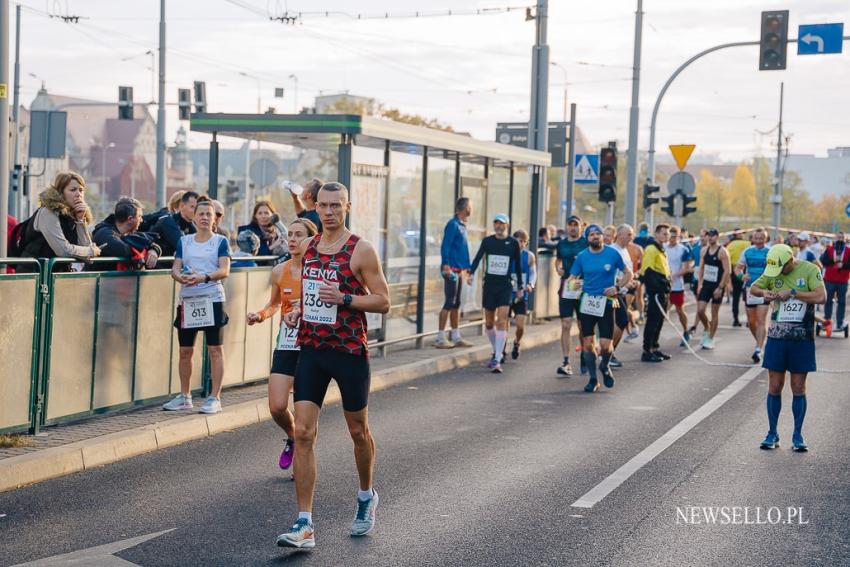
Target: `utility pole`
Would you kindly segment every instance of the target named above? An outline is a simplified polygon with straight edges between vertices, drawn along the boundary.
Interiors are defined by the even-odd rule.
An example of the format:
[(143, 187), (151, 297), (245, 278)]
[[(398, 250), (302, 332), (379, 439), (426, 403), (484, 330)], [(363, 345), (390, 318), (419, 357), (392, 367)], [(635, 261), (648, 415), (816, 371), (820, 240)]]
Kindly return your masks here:
[(156, 148), (156, 208), (163, 208), (166, 204), (166, 162), (165, 155), (166, 145), (165, 134), (166, 120), (165, 116), (166, 106), (166, 96), (165, 92), (166, 84), (166, 33), (165, 14), (166, 0), (160, 0), (159, 45), (159, 82)]
[[(549, 50), (547, 43), (548, 0), (537, 0), (534, 17), (536, 30), (535, 43), (532, 52), (531, 104), (528, 141), (530, 149), (546, 151), (548, 128), (547, 118)], [(536, 252), (538, 244), (538, 230), (544, 220), (543, 213), (545, 209), (543, 201), (546, 184), (546, 171), (544, 167), (534, 166), (532, 178), (531, 197), (530, 249)], [(526, 19), (532, 19), (529, 8)]]
[[(578, 133), (576, 122), (576, 103), (570, 103), (570, 141), (568, 159), (566, 198), (567, 203), (566, 212), (567, 218), (574, 213), (573, 209), (574, 191), (574, 172), (576, 144)], [(566, 219), (562, 225), (566, 227)]]
[[(20, 135), (19, 112), (20, 80), (20, 41), (21, 19), (21, 4), (16, 4), (16, 38), (14, 72), (13, 101), (12, 106), (12, 123), (14, 128), (13, 137), (13, 167), (18, 165), (20, 158)], [(15, 205), (13, 210), (16, 217), (20, 219), (22, 215), (23, 187), (23, 172), (21, 171), (18, 176), (17, 183), (17, 190), (14, 196)]]
[(634, 226), (637, 220), (637, 193), (638, 155), (637, 149), (638, 143), (639, 97), (641, 50), (642, 42), (642, 0), (638, 0), (635, 23), (633, 70), (629, 133), (629, 142), (627, 158), (627, 174), (625, 216), (625, 222)]
[(776, 167), (775, 168), (774, 193), (772, 201), (773, 203), (773, 238), (774, 242), (777, 240), (780, 222), (782, 197), (782, 166), (781, 162), (782, 158), (783, 113), (784, 95), (784, 81), (780, 85), (780, 94), (779, 117)]
[(8, 97), (9, 61), (9, 32), (10, 28), (9, 15), (9, 0), (0, 0), (0, 257), (6, 257), (7, 253), (8, 228), (9, 186), (9, 101)]

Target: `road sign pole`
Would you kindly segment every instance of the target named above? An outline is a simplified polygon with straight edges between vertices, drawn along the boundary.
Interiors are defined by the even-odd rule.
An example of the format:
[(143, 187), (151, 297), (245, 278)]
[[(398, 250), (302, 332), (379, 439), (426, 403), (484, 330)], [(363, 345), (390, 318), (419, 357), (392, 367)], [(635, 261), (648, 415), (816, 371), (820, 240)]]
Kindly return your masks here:
[(642, 38), (642, 0), (638, 0), (636, 13), (633, 66), (632, 90), (630, 111), (629, 142), (627, 158), (627, 177), (625, 203), (625, 222), (634, 226), (637, 218), (637, 196), (638, 154), (637, 150), (638, 142), (639, 100), (640, 69)]
[(777, 159), (776, 158), (773, 209), (773, 242), (777, 240), (781, 214), (782, 186), (782, 170), (781, 166), (782, 150), (782, 137), (783, 115), (784, 93), (784, 81), (780, 85), (779, 125), (778, 130)]
[(568, 165), (565, 197), (567, 205), (563, 220), (562, 226), (566, 228), (566, 218), (573, 214), (574, 184), (574, 173), (576, 154), (576, 144), (578, 133), (576, 122), (576, 103), (570, 104), (570, 140), (568, 158)]
[[(548, 130), (547, 115), (548, 87), (549, 47), (547, 43), (548, 0), (538, 0), (535, 9), (535, 44), (532, 50), (532, 70), (530, 115), (528, 139), (528, 148), (546, 152)], [(546, 184), (546, 168), (538, 166), (533, 167), (531, 194), (530, 249), (536, 252), (538, 241), (538, 228), (546, 223), (543, 214), (546, 205), (543, 201)]]
[(156, 208), (163, 208), (166, 204), (166, 129), (166, 96), (165, 92), (166, 84), (166, 28), (165, 19), (166, 11), (165, 0), (160, 0), (159, 42), (159, 84), (156, 141)]

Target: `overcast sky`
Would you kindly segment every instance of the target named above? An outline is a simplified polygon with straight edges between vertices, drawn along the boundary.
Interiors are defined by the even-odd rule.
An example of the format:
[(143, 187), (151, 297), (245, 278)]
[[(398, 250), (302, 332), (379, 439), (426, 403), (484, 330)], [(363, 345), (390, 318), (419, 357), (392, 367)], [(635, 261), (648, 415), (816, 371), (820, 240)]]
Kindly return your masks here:
[[(404, 111), (433, 117), (482, 139), (494, 139), (495, 122), (528, 120), (531, 51), (535, 23), (525, 21), (523, 8), (495, 15), (372, 19), (376, 14), (404, 15), (418, 11), (430, 15), (442, 10), (518, 7), (535, 4), (532, 0), (169, 0), (167, 12), (167, 98), (176, 101), (178, 87), (191, 87), (192, 80), (205, 80), (211, 112), (256, 112), (258, 92), (264, 105), (289, 113), (295, 108), (293, 75), (298, 77), (298, 106), (308, 105), (319, 91), (328, 94), (344, 91), (374, 98)], [(850, 55), (797, 56), (794, 44), (790, 45), (787, 71), (758, 72), (758, 47), (740, 47), (714, 53), (693, 64), (674, 83), (663, 102), (658, 125), (658, 152), (675, 143), (697, 143), (697, 154), (715, 154), (729, 161), (774, 153), (775, 135), (762, 135), (778, 122), (779, 83), (785, 81), (785, 129), (791, 136), (791, 152), (825, 155), (827, 147), (850, 146)], [(22, 29), (22, 102), (29, 104), (43, 79), (52, 93), (116, 101), (118, 84), (134, 86), (136, 101), (148, 101), (152, 93), (151, 57), (144, 52), (157, 47), (159, 2), (155, 0), (24, 0)], [(568, 99), (578, 105), (578, 122), (593, 144), (615, 139), (627, 147), (636, 0), (550, 0), (549, 37), (551, 59), (566, 68)], [(761, 10), (790, 9), (791, 37), (796, 37), (798, 24), (850, 21), (850, 3), (846, 0), (797, 0), (780, 3), (755, 0), (645, 0), (640, 93), (640, 149), (648, 148), (650, 112), (662, 85), (676, 67), (697, 52), (720, 43), (758, 40)], [(551, 67), (548, 118), (559, 121), (563, 115), (564, 71)], [(268, 21), (287, 9), (291, 12), (329, 10), (332, 16), (307, 15), (295, 26)], [(168, 140), (177, 128), (176, 109), (168, 110)], [(81, 16), (79, 23), (66, 23), (48, 14)], [(274, 87), (285, 87), (285, 99), (273, 99)]]

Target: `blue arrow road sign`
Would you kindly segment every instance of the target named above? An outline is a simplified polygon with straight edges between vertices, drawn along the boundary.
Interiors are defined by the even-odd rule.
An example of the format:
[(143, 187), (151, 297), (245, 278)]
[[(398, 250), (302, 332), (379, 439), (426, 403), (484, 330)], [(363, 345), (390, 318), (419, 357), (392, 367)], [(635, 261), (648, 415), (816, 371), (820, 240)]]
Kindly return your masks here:
[(843, 23), (834, 23), (832, 24), (800, 25), (798, 32), (798, 55), (825, 54), (834, 54), (842, 52), (843, 42)]
[(599, 161), (599, 156), (596, 154), (576, 154), (574, 168), (574, 182), (577, 184), (593, 184), (598, 183)]
[(850, 217), (850, 204), (849, 202), (845, 208), (845, 212), (848, 217)]

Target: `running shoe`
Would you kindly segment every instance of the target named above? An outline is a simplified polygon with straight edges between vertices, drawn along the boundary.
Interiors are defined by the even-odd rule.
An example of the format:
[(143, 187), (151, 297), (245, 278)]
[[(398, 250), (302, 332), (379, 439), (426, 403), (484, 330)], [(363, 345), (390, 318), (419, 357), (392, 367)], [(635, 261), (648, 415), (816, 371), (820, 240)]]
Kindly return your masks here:
[(500, 363), (497, 363), (492, 370), (493, 373), (501, 374), (503, 371), (502, 367)]
[(584, 388), (585, 393), (586, 392), (591, 393), (597, 392), (600, 388), (598, 381), (595, 379), (591, 379), (588, 383)]
[(609, 366), (613, 368), (621, 368), (623, 365), (623, 363), (617, 359), (613, 354), (609, 362)]
[(192, 395), (185, 396), (181, 393), (173, 399), (162, 406), (162, 409), (168, 411), (175, 411), (193, 409)]
[(507, 355), (505, 351), (503, 351), (500, 361), (499, 360), (500, 364), (505, 364)]
[(520, 347), (519, 343), (515, 342), (513, 344), (513, 348), (511, 354), (511, 356), (513, 360), (517, 360), (519, 358), (520, 354)]
[(358, 499), (356, 515), (352, 525), (350, 534), (354, 537), (364, 536), (373, 530), (375, 525), (376, 517), (376, 512), (379, 502), (379, 498), (377, 492), (373, 490), (373, 495), (371, 499), (364, 501)]
[(495, 356), (492, 356), (490, 360), (487, 364), (486, 367), (488, 370), (492, 370), (497, 366), (499, 365), (498, 361), (496, 360)]
[(708, 332), (704, 330), (700, 345), (702, 349), (707, 349), (708, 347), (706, 346), (710, 340), (710, 336)]
[(692, 325), (688, 330), (688, 334), (691, 335), (695, 334), (697, 329), (696, 325)]
[(658, 356), (654, 353), (648, 352), (643, 352), (641, 356), (641, 361), (644, 362), (659, 363), (665, 360)]
[(779, 437), (777, 433), (771, 433), (769, 432), (765, 438), (761, 443), (760, 448), (766, 450), (771, 450), (779, 447)]
[(740, 321), (736, 319), (735, 319), (732, 324), (733, 327), (742, 327), (742, 325)]
[(456, 344), (444, 338), (442, 339), (437, 339), (433, 344), (434, 347), (440, 349), (448, 349), (455, 348)]
[(290, 547), (302, 549), (315, 547), (315, 539), (313, 525), (305, 518), (299, 518), (288, 532), (278, 535), (276, 542), (279, 547)]
[(670, 355), (666, 354), (659, 350), (653, 351), (655, 355), (665, 361), (670, 359), (672, 358)]
[(799, 434), (795, 433), (792, 437), (792, 450), (796, 452), (808, 452), (808, 445), (804, 442), (803, 437)]
[(687, 330), (683, 334), (683, 338), (679, 346), (685, 348), (688, 344), (690, 340), (690, 334)]
[(556, 371), (558, 375), (568, 376), (572, 376), (573, 372), (572, 368), (570, 364), (565, 364), (559, 367), (558, 366), (557, 371)]
[(459, 348), (470, 347), (474, 344), (462, 338), (458, 338), (460, 339), (454, 341), (453, 346)]
[(638, 339), (640, 336), (640, 330), (639, 328), (636, 324), (632, 331), (628, 333), (627, 338), (633, 340)]
[(211, 414), (218, 413), (222, 411), (222, 407), (220, 399), (214, 396), (211, 396), (206, 399), (204, 403), (199, 410), (200, 413)]
[(285, 443), (284, 448), (280, 455), (279, 462), (279, 467), (284, 470), (288, 469), (292, 465), (294, 454), (294, 441), (288, 438)]
[(824, 330), (826, 337), (831, 337), (833, 330), (832, 321), (830, 320), (831, 321), (826, 321), (824, 324)]
[(757, 348), (756, 348), (753, 353), (751, 358), (755, 364), (757, 364), (761, 362), (761, 349)]
[(608, 371), (602, 371), (603, 378), (603, 382), (606, 388), (614, 388), (615, 380), (612, 374)]
[(714, 350), (715, 346), (715, 339), (709, 336), (705, 343), (703, 344), (702, 348), (706, 350)]

